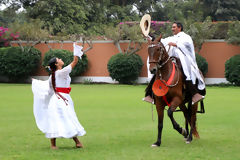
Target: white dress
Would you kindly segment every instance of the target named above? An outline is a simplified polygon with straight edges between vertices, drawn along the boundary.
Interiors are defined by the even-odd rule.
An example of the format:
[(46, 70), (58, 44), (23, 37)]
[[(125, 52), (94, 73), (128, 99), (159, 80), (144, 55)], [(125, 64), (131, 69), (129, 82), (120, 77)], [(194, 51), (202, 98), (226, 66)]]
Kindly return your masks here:
[[(34, 79), (32, 82), (32, 89), (34, 97), (34, 114), (37, 126), (44, 133), (47, 138), (72, 138), (78, 136), (82, 136), (86, 134), (85, 130), (79, 122), (74, 109), (74, 105), (70, 95), (65, 93), (60, 93), (63, 97), (67, 99), (67, 105), (64, 100), (55, 94), (52, 88), (51, 77), (48, 80), (44, 81)], [(71, 79), (69, 75), (72, 69), (70, 65), (62, 69), (55, 72), (56, 87), (66, 88), (70, 87)]]

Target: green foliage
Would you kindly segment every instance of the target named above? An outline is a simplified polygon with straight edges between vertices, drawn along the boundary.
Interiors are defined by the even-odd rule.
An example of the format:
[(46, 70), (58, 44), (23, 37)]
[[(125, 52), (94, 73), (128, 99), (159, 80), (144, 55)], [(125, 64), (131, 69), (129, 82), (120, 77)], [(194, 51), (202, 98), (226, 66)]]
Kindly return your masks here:
[[(56, 57), (62, 59), (64, 63), (64, 67), (68, 65), (72, 62), (73, 58), (73, 52), (67, 50), (55, 49), (54, 50), (50, 50), (47, 52), (45, 54), (43, 61), (43, 65), (44, 67), (48, 66), (48, 62), (51, 58)], [(83, 54), (82, 59), (79, 58), (79, 60), (77, 64), (70, 74), (70, 76), (78, 76), (84, 72), (85, 71), (86, 71), (88, 64), (88, 60), (86, 54)], [(49, 73), (49, 71), (46, 67), (46, 71), (48, 71)]]
[(75, 33), (84, 32), (85, 23), (84, 23), (86, 19), (86, 14), (88, 14), (88, 10), (84, 8), (87, 4), (82, 0), (77, 1), (67, 0), (62, 1), (60, 0), (40, 0), (42, 1), (37, 1), (33, 7), (26, 7), (29, 18), (39, 18), (40, 20), (45, 22), (45, 27), (52, 31), (53, 36), (54, 35), (61, 34), (70, 34)]
[(141, 71), (143, 64), (142, 60), (139, 55), (135, 54), (125, 54), (119, 53), (111, 57), (108, 63), (108, 70), (112, 79), (119, 81), (119, 83), (126, 84), (132, 84), (138, 77)]
[(31, 75), (31, 73), (39, 67), (39, 63), (41, 59), (41, 52), (38, 50), (34, 48), (30, 47), (24, 47), (24, 50), (23, 50), (19, 47), (9, 47), (5, 48), (0, 48), (0, 62), (1, 74), (8, 77), (11, 81), (14, 81), (23, 80), (27, 77)]
[(240, 9), (240, 1), (238, 0), (202, 0), (203, 4), (203, 10), (204, 16), (211, 16), (213, 20), (218, 21), (227, 21), (240, 20), (240, 12), (239, 7)]
[(205, 58), (198, 54), (196, 54), (196, 58), (197, 64), (199, 68), (203, 75), (204, 77), (208, 71), (208, 64)]
[(139, 50), (141, 49), (141, 44), (143, 43), (143, 39), (140, 27), (139, 26), (137, 23), (128, 24), (124, 24), (124, 22), (121, 22), (120, 24), (115, 27), (111, 26), (105, 28), (105, 36), (113, 40), (116, 47), (118, 48), (119, 52), (123, 52), (120, 46), (120, 40), (129, 40), (128, 44), (128, 48), (124, 51), (126, 54), (130, 54), (135, 53)]
[(200, 23), (198, 22), (190, 24), (187, 31), (186, 32), (190, 35), (191, 35), (192, 38), (194, 43), (195, 48), (197, 51), (198, 53), (201, 49), (202, 45), (206, 39), (210, 38), (211, 37), (212, 37), (214, 29), (215, 28), (211, 27), (212, 22), (211, 21), (209, 16), (204, 22)]
[(141, 30), (139, 26), (140, 25), (136, 23), (130, 24), (132, 25), (127, 24), (123, 24), (125, 23), (123, 22), (118, 25), (114, 27), (115, 26), (109, 26), (105, 28), (105, 33), (106, 37), (110, 38), (116, 42), (122, 40), (128, 40), (135, 41), (139, 41), (143, 39), (141, 32)]
[(214, 28), (214, 32), (212, 37), (210, 38), (213, 39), (224, 39), (226, 38), (230, 23), (231, 22), (218, 22), (214, 23), (210, 26)]
[(43, 22), (38, 19), (30, 19), (30, 20), (23, 22), (23, 23), (19, 21), (15, 21), (14, 23), (10, 24), (11, 31), (15, 33), (15, 32), (19, 32), (20, 37), (19, 38), (20, 40), (31, 41), (36, 41), (47, 40), (49, 37), (49, 32), (45, 29), (41, 28), (44, 26)]
[(238, 86), (240, 86), (240, 54), (239, 54), (237, 55), (236, 55), (230, 58), (230, 59), (226, 61), (225, 66), (225, 76), (228, 81)]
[(227, 33), (227, 38), (226, 38), (228, 43), (235, 45), (240, 45), (240, 21), (237, 21), (231, 24)]

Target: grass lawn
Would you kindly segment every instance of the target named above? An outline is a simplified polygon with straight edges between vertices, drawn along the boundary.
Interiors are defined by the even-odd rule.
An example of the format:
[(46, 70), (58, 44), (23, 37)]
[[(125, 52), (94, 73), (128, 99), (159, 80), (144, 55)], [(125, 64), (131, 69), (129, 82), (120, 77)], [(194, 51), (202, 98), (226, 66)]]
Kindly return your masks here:
[[(144, 94), (145, 85), (130, 86), (128, 85), (90, 85), (76, 84), (72, 85), (72, 90), (71, 95), (75, 105), (75, 110), (80, 122), (88, 133), (83, 137), (79, 137), (84, 145), (85, 149), (75, 149), (73, 140), (69, 139), (57, 139), (58, 150), (51, 150), (49, 141), (44, 134), (40, 132), (36, 126), (33, 114), (33, 97), (30, 84), (0, 84), (0, 160), (46, 160), (50, 159), (59, 160), (72, 160), (74, 159), (91, 160), (154, 160), (158, 159), (165, 160), (235, 160), (240, 159), (240, 129), (239, 125), (240, 119), (240, 87), (207, 87), (207, 96), (205, 100), (205, 114), (198, 114), (197, 121), (200, 139), (194, 139), (191, 144), (185, 144), (182, 136), (177, 133), (172, 127), (170, 120), (165, 112), (164, 125), (162, 139), (162, 144), (160, 148), (151, 148), (150, 145), (157, 140), (157, 119), (155, 107), (152, 121), (151, 105), (141, 101)], [(182, 113), (173, 113), (178, 122), (183, 126), (184, 122)]]

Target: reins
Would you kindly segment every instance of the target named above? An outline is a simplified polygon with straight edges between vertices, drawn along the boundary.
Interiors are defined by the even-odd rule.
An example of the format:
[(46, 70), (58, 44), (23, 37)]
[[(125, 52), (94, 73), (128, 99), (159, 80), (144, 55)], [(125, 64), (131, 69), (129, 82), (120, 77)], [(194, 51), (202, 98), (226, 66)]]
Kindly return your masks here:
[[(170, 56), (168, 56), (167, 60), (160, 64), (161, 58), (162, 58), (162, 54), (160, 52), (160, 55), (158, 61), (149, 61), (149, 63), (157, 63), (157, 69), (159, 70), (170, 60)], [(178, 72), (177, 76), (177, 80), (176, 83), (171, 85), (172, 84), (166, 83), (164, 80), (163, 83), (168, 87), (173, 87), (177, 85), (179, 81), (179, 70), (176, 64), (172, 62), (173, 64), (173, 68), (174, 70), (174, 65), (177, 69), (177, 74)], [(159, 47), (161, 47), (161, 43), (157, 43), (159, 44), (152, 44), (148, 46), (148, 48), (157, 47), (161, 48)], [(171, 46), (169, 46), (167, 53), (168, 54), (170, 50)], [(160, 72), (159, 71), (160, 75), (159, 76), (162, 81), (162, 77)], [(169, 79), (171, 79), (171, 76), (173, 75), (171, 75)], [(169, 82), (169, 81), (170, 80), (166, 81)]]

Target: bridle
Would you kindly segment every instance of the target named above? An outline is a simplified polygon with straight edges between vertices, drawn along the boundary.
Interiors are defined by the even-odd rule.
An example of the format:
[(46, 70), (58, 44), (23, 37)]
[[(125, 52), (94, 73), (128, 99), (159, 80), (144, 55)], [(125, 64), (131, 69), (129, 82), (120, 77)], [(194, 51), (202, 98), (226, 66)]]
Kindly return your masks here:
[[(159, 70), (170, 60), (170, 56), (168, 56), (167, 60), (163, 61), (165, 62), (160, 63), (162, 59), (162, 56), (165, 50), (165, 49), (162, 43), (160, 42), (156, 44), (152, 44), (148, 45), (148, 48), (159, 47), (160, 49), (160, 55), (158, 61), (149, 61), (149, 63), (156, 63), (157, 65), (157, 69)], [(171, 85), (172, 84), (168, 84), (164, 81), (162, 82), (164, 82), (166, 86), (171, 87), (173, 87), (177, 85), (179, 81), (179, 71), (176, 73), (178, 73), (178, 77), (176, 83)], [(162, 78), (161, 73), (159, 73), (160, 74), (159, 76), (161, 80)], [(170, 45), (169, 48), (167, 52), (167, 55), (170, 49)], [(177, 65), (175, 65), (176, 67), (177, 69)]]
[[(153, 59), (153, 61), (149, 61), (149, 63), (157, 63), (157, 68), (159, 69), (163, 67), (170, 59), (170, 56), (168, 56), (167, 60), (161, 63), (159, 62), (161, 62), (163, 53), (165, 50), (163, 47), (164, 47), (162, 43), (160, 42), (156, 44), (152, 44), (148, 45), (148, 48), (159, 47), (160, 49), (160, 55), (158, 61), (154, 61)], [(169, 46), (169, 48), (167, 54), (169, 52), (170, 48)]]

